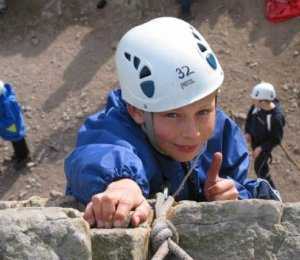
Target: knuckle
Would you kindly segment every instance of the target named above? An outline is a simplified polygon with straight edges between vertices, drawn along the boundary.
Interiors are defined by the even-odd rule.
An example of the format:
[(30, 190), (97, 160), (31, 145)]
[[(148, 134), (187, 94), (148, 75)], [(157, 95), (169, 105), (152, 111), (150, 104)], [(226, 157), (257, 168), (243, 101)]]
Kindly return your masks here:
[(122, 221), (126, 219), (127, 215), (125, 212), (116, 212), (115, 215), (114, 219), (115, 218), (117, 220)]
[(235, 188), (234, 194), (235, 198), (238, 198), (239, 194), (239, 193)]
[(114, 196), (113, 195), (109, 193), (105, 193), (105, 195), (104, 193), (101, 199), (103, 202), (104, 203), (112, 203), (114, 200)]
[(98, 203), (101, 199), (101, 195), (100, 194), (96, 194), (92, 196), (91, 201), (93, 204)]
[(131, 207), (133, 204), (133, 200), (129, 198), (121, 198), (120, 200), (120, 204), (121, 204), (125, 206)]

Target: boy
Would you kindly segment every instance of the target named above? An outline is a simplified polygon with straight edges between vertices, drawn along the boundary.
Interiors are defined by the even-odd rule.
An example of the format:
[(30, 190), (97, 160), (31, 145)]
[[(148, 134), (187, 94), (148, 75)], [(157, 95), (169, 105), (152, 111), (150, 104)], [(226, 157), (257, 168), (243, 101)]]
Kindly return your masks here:
[(252, 155), (254, 160), (254, 166), (257, 177), (268, 180), (272, 187), (275, 188), (275, 185), (269, 173), (269, 162), (272, 157), (271, 153), (274, 147), (281, 143), (283, 136), (283, 128), (285, 124), (285, 120), (281, 106), (279, 101), (276, 97), (276, 93), (273, 85), (263, 82), (256, 85), (253, 89), (251, 95), (253, 102), (253, 104), (248, 112), (245, 126), (246, 140), (250, 143), (253, 151)]
[[(146, 199), (167, 187), (170, 194), (176, 193), (175, 200), (191, 199), (196, 201), (229, 200), (251, 198), (256, 191), (256, 182), (247, 183), (249, 190), (244, 186), (249, 162), (246, 144), (239, 128), (216, 106), (218, 90), (224, 79), (223, 71), (215, 55), (208, 44), (199, 32), (189, 24), (179, 19), (167, 17), (162, 17), (133, 28), (123, 36), (117, 48), (116, 59), (118, 77), (121, 88), (110, 93), (107, 104), (104, 110), (88, 118), (79, 131), (76, 148), (65, 161), (65, 169), (67, 180), (67, 188), (66, 193), (74, 196), (80, 201), (87, 204), (84, 217), (91, 225), (108, 228), (121, 226), (131, 210), (135, 210), (130, 221), (135, 227), (145, 220), (151, 211)], [(184, 177), (192, 172), (181, 192), (176, 192)]]
[(0, 137), (6, 140), (11, 142), (14, 150), (13, 158), (18, 165), (22, 165), (20, 164), (29, 160), (30, 154), (25, 138), (26, 131), (25, 127), (24, 120), (21, 109), (17, 101), (15, 93), (12, 88), (10, 84), (5, 84), (0, 80)]

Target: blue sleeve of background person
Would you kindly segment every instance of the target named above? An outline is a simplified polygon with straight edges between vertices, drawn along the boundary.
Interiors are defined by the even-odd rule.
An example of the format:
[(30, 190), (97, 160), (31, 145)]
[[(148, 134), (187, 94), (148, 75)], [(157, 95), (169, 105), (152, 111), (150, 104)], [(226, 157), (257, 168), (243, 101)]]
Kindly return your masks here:
[(116, 145), (108, 144), (90, 144), (78, 147), (69, 155), (65, 162), (65, 171), (67, 179), (67, 194), (73, 195), (77, 199), (84, 204), (88, 203), (93, 195), (104, 191), (111, 182), (124, 178), (129, 178), (135, 181), (139, 186), (146, 197), (149, 195), (149, 184), (141, 160), (128, 148)]
[(223, 154), (223, 160), (220, 172), (221, 177), (228, 178), (232, 179), (235, 183), (237, 189), (239, 193), (239, 199), (246, 199), (252, 197), (251, 193), (245, 188), (243, 184), (247, 177), (249, 165), (249, 157), (248, 150), (244, 136), (241, 130), (234, 121), (229, 118), (225, 113), (219, 110), (217, 113), (216, 129), (219, 129), (220, 133), (222, 133), (222, 141), (220, 150)]
[[(17, 101), (16, 96), (13, 90), (9, 84), (5, 84), (5, 93), (0, 96), (0, 136), (4, 139), (10, 141), (17, 141), (25, 137), (26, 131), (24, 120), (21, 109)], [(13, 126), (14, 125), (13, 129), (8, 129)]]

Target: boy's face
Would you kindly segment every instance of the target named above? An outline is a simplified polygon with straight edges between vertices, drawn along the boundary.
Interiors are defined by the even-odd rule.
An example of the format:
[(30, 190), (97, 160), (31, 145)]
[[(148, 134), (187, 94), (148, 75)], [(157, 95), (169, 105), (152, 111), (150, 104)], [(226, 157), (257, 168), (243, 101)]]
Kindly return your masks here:
[(153, 120), (154, 129), (156, 141), (160, 149), (169, 156), (178, 161), (184, 162), (192, 160), (195, 157), (212, 134), (215, 126), (215, 108), (216, 92), (207, 97), (184, 107), (166, 112), (154, 113)]

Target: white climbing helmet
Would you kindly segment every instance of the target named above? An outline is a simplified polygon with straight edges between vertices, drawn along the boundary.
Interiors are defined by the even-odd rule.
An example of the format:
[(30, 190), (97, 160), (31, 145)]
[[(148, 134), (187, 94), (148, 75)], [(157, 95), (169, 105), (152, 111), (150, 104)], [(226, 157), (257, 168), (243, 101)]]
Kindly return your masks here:
[(267, 100), (271, 101), (275, 99), (276, 97), (276, 93), (274, 88), (272, 84), (264, 82), (262, 82), (258, 84), (254, 86), (254, 87), (251, 94), (251, 98), (258, 100)]
[(169, 17), (160, 17), (135, 27), (126, 33), (121, 40), (117, 48), (116, 57), (117, 72), (122, 92), (123, 99), (130, 104), (142, 110), (150, 112), (160, 112), (178, 108), (190, 104), (207, 96), (219, 88), (223, 82), (224, 76), (223, 71), (214, 53), (202, 35), (190, 24), (180, 19)]
[(5, 89), (5, 87), (4, 82), (0, 80), (0, 95), (2, 95), (4, 93)]

